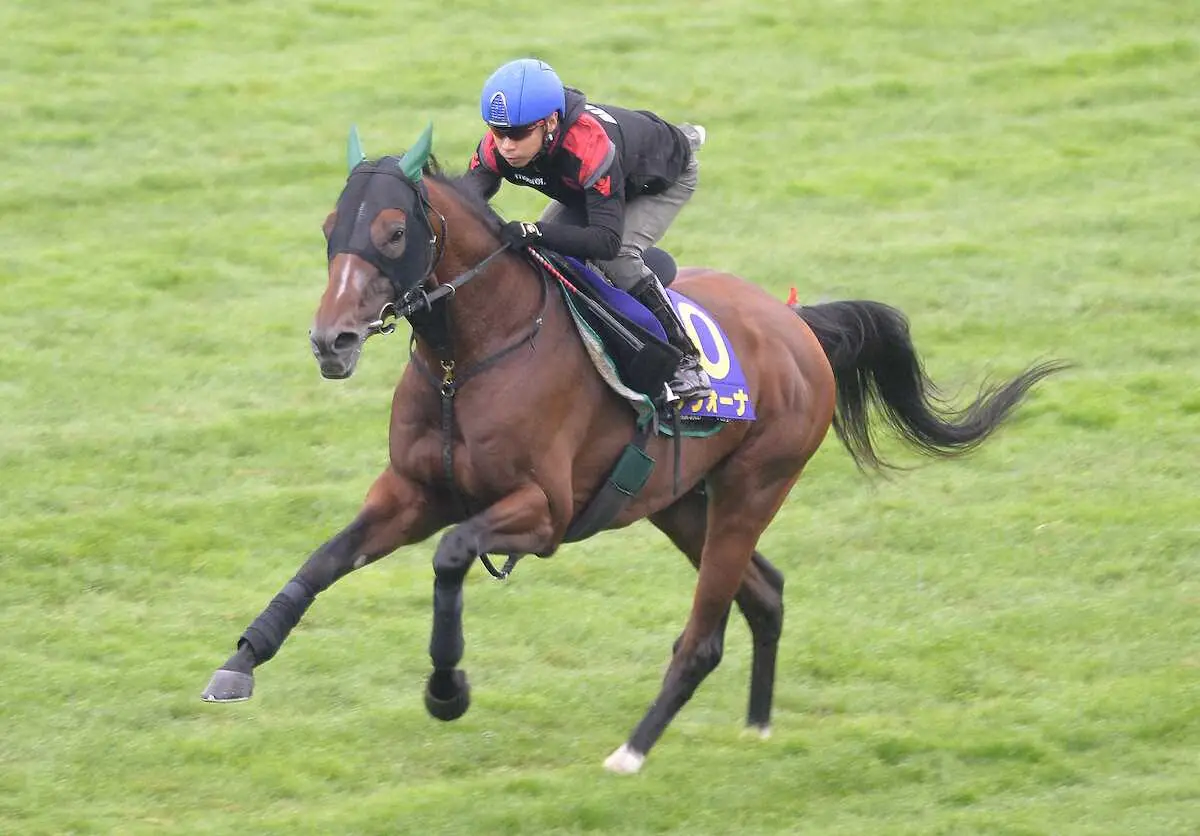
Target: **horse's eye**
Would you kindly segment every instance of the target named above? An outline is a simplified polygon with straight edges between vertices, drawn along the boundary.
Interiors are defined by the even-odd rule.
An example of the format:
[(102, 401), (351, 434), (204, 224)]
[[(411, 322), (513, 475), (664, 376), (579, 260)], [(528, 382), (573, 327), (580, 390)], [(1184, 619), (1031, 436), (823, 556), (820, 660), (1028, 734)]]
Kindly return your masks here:
[(405, 231), (402, 227), (392, 232), (389, 238), (388, 243), (392, 245), (397, 245), (402, 241)]

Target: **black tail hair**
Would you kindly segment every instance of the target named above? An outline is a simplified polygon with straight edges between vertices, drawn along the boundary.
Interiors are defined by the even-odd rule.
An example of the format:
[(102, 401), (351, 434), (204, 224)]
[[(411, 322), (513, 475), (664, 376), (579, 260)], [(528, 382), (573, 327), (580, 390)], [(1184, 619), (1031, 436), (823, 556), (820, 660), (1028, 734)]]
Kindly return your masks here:
[(792, 308), (812, 330), (825, 351), (836, 377), (837, 401), (833, 429), (860, 468), (895, 467), (878, 456), (872, 432), (870, 407), (875, 406), (885, 421), (909, 445), (925, 455), (948, 458), (969, 453), (1001, 426), (1034, 385), (1045, 377), (1069, 367), (1070, 363), (1054, 360), (1032, 365), (1004, 384), (985, 384), (971, 404), (957, 411), (940, 398), (937, 389), (927, 376), (911, 340), (907, 318), (898, 310), (876, 301), (844, 301)]

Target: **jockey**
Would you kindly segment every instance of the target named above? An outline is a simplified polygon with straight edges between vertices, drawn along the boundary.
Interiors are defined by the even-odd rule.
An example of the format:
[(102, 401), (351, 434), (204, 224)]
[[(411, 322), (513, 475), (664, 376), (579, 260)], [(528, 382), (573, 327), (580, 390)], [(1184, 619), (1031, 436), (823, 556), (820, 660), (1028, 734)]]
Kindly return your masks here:
[(481, 94), (481, 114), (490, 129), (480, 142), (462, 182), (485, 200), (494, 196), (503, 180), (534, 188), (553, 199), (536, 223), (512, 221), (502, 226), (501, 240), (515, 247), (539, 244), (565, 255), (593, 261), (614, 285), (632, 294), (660, 320), (671, 344), (684, 355), (669, 388), (684, 400), (711, 395), (711, 381), (699, 362), (699, 353), (674, 310), (659, 279), (643, 260), (644, 251), (659, 241), (698, 185), (698, 164), (694, 154), (705, 140), (703, 127), (671, 124), (650, 112), (589, 104), (581, 91), (565, 87), (550, 65), (535, 59), (521, 59), (504, 64), (487, 79)]

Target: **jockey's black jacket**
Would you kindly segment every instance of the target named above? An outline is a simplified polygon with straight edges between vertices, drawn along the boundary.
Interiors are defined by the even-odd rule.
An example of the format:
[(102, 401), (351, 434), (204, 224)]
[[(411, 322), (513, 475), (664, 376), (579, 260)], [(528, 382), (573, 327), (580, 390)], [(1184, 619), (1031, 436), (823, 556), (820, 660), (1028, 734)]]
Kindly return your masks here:
[(566, 87), (566, 112), (549, 146), (524, 168), (514, 168), (499, 154), (491, 131), (482, 138), (462, 180), (464, 186), (484, 199), (491, 199), (503, 180), (530, 187), (567, 206), (567, 217), (586, 218), (586, 226), (555, 222), (539, 223), (544, 245), (560, 253), (585, 259), (610, 260), (617, 255), (623, 234), (626, 202), (638, 196), (661, 193), (676, 181), (687, 166), (691, 153), (689, 143), (680, 130), (651, 112), (588, 103), (581, 91)]

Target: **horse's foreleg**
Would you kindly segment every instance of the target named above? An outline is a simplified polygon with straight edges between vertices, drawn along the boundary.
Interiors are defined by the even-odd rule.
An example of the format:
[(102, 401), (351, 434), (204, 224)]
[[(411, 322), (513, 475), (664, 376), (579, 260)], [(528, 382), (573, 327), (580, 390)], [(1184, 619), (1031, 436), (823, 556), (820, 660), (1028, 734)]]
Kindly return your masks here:
[[(782, 630), (784, 612), (783, 599), (784, 576), (759, 552), (755, 550), (734, 598), (752, 633), (752, 668), (747, 719), (747, 726), (766, 738), (769, 734), (778, 645)], [(700, 564), (706, 529), (706, 497), (697, 492), (688, 495), (649, 519), (671, 539), (698, 570)], [(673, 649), (677, 652), (682, 634)]]
[(530, 485), (511, 494), (479, 514), (454, 527), (443, 536), (433, 560), (435, 574), (432, 629), (430, 652), (433, 668), (426, 687), (425, 703), (430, 715), (447, 722), (462, 716), (469, 706), (469, 688), (465, 673), (458, 668), (464, 649), (462, 619), (464, 579), (471, 565), (480, 554), (492, 552), (548, 555), (555, 545), (553, 524), (546, 494), (537, 485)]
[(389, 469), (378, 478), (368, 493), (364, 506), (353, 522), (316, 550), (239, 638), (236, 651), (216, 672), (202, 695), (203, 700), (214, 702), (231, 702), (249, 699), (253, 688), (253, 669), (271, 659), (317, 595), (345, 575), (390, 553), (401, 546), (427, 537), (436, 527), (423, 495), (415, 486)]

